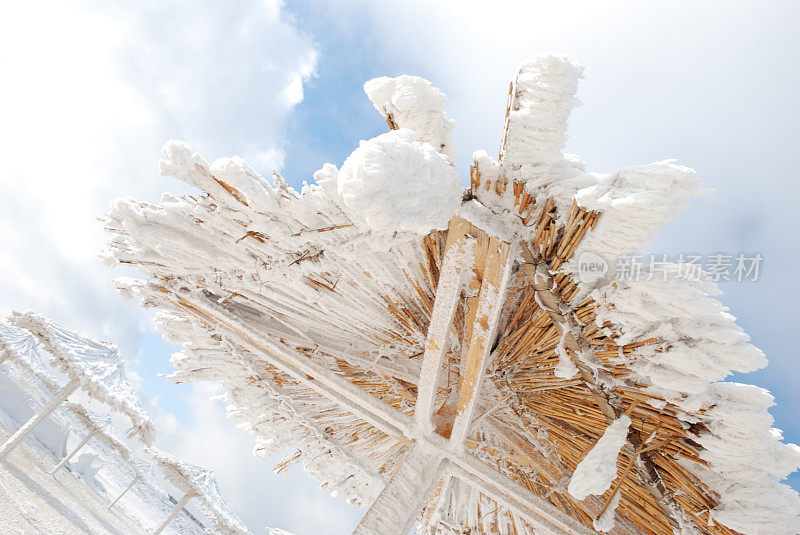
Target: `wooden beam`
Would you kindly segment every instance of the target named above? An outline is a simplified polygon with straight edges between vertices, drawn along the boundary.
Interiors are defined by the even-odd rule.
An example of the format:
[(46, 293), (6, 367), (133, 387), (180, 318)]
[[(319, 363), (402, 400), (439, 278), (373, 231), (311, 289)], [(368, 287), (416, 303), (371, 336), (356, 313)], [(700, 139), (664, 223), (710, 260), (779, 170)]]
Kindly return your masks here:
[(95, 429), (87, 434), (71, 452), (66, 456), (50, 471), (49, 475), (55, 475), (62, 467), (66, 465), (73, 456), (87, 443), (95, 436), (96, 432)]
[(443, 457), (441, 452), (424, 442), (417, 442), (406, 455), (378, 497), (353, 531), (353, 535), (407, 535), (442, 474)]
[(113, 501), (108, 504), (106, 508), (110, 509), (129, 491), (140, 478), (141, 476), (137, 473), (131, 481), (117, 496)]
[(447, 355), (448, 337), (464, 283), (465, 275), (472, 272), (473, 264), (473, 252), (475, 240), (468, 238), (467, 233), (471, 227), (470, 223), (459, 217), (455, 217), (450, 221), (444, 255), (426, 339), (426, 344), (418, 384), (418, 392), (415, 410), (415, 419), (418, 429), (431, 433), (434, 427), (431, 419), (443, 364)]
[(188, 491), (175, 505), (164, 520), (151, 532), (151, 535), (159, 535), (167, 526), (181, 511), (195, 495)]
[(513, 263), (511, 252), (511, 245), (491, 236), (488, 245), (486, 259), (475, 316), (471, 323), (468, 353), (460, 384), (459, 398), (451, 436), (452, 442), (462, 448), (467, 435), (478, 401), (488, 359), (493, 346)]
[(517, 79), (519, 75), (518, 71), (509, 86), (509, 92), (507, 100), (507, 104), (502, 133), (498, 161), (502, 163), (503, 161), (508, 141), (508, 134), (510, 126), (511, 117), (511, 113), (515, 105), (516, 91)]

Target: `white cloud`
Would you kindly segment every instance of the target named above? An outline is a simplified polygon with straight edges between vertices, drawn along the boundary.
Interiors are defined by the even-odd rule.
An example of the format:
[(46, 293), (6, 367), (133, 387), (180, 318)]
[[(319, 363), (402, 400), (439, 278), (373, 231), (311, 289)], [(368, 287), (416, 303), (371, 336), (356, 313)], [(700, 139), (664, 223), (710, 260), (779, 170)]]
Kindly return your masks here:
[(290, 76), (290, 80), (284, 91), (284, 96), (289, 105), (295, 105), (302, 101), (304, 97), (304, 92), (303, 87), (306, 82), (316, 74), (317, 52), (311, 50), (304, 60)]
[[(6, 82), (0, 85), (0, 148), (3, 165), (0, 171), (0, 227), (4, 244), (0, 252), (0, 313), (13, 307), (37, 309), (88, 333), (111, 335), (129, 353), (136, 352), (142, 317), (133, 304), (124, 304), (116, 297), (109, 279), (122, 274), (103, 269), (95, 259), (106, 238), (99, 220), (112, 198), (121, 195), (156, 201), (162, 191), (187, 191), (187, 187), (157, 175), (159, 150), (166, 139), (185, 138), (210, 159), (239, 153), (274, 167), (282, 166), (283, 134), (287, 116), (302, 96), (302, 83), (313, 75), (317, 55), (311, 42), (279, 17), (281, 3), (243, 0), (222, 5), (210, 2), (196, 4), (145, 2), (113, 6), (102, 3), (18, 3), (6, 9), (0, 25), (0, 68)], [(291, 88), (294, 97), (290, 103), (279, 97)]]
[(286, 154), (282, 149), (271, 148), (257, 153), (256, 152), (255, 156), (249, 159), (251, 165), (262, 173), (268, 176), (269, 171), (280, 171), (284, 165)]

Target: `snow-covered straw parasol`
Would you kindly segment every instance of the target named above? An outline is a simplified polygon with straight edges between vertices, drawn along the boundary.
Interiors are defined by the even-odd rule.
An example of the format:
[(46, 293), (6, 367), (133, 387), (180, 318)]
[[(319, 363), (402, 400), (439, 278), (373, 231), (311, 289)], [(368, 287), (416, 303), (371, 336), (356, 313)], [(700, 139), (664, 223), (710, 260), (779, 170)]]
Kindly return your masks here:
[(109, 405), (114, 409), (124, 414), (130, 419), (132, 426), (128, 433), (128, 437), (137, 436), (144, 444), (152, 444), (155, 432), (149, 415), (144, 409), (139, 398), (126, 375), (124, 363), (117, 347), (112, 343), (95, 340), (78, 334), (52, 321), (32, 312), (21, 313), (13, 311), (9, 318), (10, 323), (35, 335), (50, 355), (52, 365), (68, 375), (71, 380), (79, 380), (81, 388), (93, 398)]
[(13, 362), (27, 372), (37, 378), (51, 393), (59, 390), (59, 384), (48, 368), (46, 361), (49, 357), (43, 354), (38, 345), (36, 337), (26, 331), (0, 321), (0, 362)]
[(152, 534), (160, 533), (178, 512), (193, 498), (197, 498), (204, 513), (212, 523), (214, 527), (213, 532), (223, 535), (241, 535), (251, 533), (230, 508), (221, 493), (215, 478), (214, 473), (210, 470), (187, 463), (154, 447), (148, 447), (145, 451), (158, 465), (169, 482), (185, 494), (170, 514)]
[(422, 533), (580, 534), (797, 533), (800, 498), (782, 480), (800, 465), (800, 448), (784, 444), (767, 410), (774, 401), (764, 389), (721, 381), (733, 372), (751, 372), (767, 364), (719, 300), (717, 287), (681, 265), (667, 265), (655, 276), (616, 281), (617, 259), (647, 245), (661, 226), (705, 191), (692, 170), (671, 161), (628, 167), (609, 175), (586, 172), (580, 158), (562, 153), (582, 67), (562, 57), (546, 56), (521, 65), (511, 85), (499, 159), (475, 152), (466, 192), (453, 168), (452, 123), (443, 113), (444, 94), (416, 77), (379, 78), (364, 87), (391, 131), (361, 143), (339, 169), (327, 163), (299, 193), (276, 174), (270, 184), (239, 158), (224, 158), (210, 164), (179, 141), (166, 144), (160, 170), (202, 190), (197, 196), (166, 196), (157, 204), (117, 199), (105, 223), (111, 234), (104, 261), (136, 266), (147, 280), (118, 279), (122, 296), (140, 295), (144, 306), (160, 309), (156, 325), (184, 350), (173, 356), (175, 382), (213, 380), (225, 386), (229, 416), (256, 435), (256, 454), (265, 458), (289, 446), (296, 449), (276, 469), (298, 462), (333, 492), (370, 508), (355, 533), (405, 535), (416, 519)]

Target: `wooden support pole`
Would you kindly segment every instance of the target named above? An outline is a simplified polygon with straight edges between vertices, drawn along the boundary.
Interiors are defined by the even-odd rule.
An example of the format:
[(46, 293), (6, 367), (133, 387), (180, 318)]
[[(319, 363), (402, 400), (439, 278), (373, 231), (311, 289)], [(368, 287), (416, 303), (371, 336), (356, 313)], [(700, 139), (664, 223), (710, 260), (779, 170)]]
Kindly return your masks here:
[(150, 535), (159, 535), (165, 528), (180, 512), (195, 495), (191, 492), (187, 492), (175, 505), (167, 516), (155, 530)]
[(67, 398), (71, 394), (77, 390), (80, 385), (80, 378), (74, 378), (54, 395), (47, 404), (42, 407), (39, 412), (32, 417), (0, 446), (0, 461), (5, 460), (8, 456), (34, 429), (60, 406)]
[(55, 475), (55, 473), (68, 463), (71, 458), (92, 438), (96, 435), (96, 431), (92, 431), (86, 435), (74, 449), (66, 456), (50, 471), (50, 475)]
[(513, 263), (513, 255), (511, 255), (511, 245), (492, 236), (489, 241), (485, 268), (475, 315), (471, 332), (466, 366), (462, 376), (457, 410), (451, 435), (452, 442), (458, 447), (462, 447), (468, 433), (477, 404), (488, 358), (493, 346)]
[(125, 488), (107, 507), (107, 509), (110, 509), (129, 491), (140, 478), (138, 473), (132, 480)]
[(418, 442), (409, 451), (384, 488), (354, 530), (352, 535), (407, 535), (411, 529), (414, 522), (441, 476), (443, 458), (441, 453), (424, 442)]
[(427, 432), (434, 430), (431, 421), (440, 376), (448, 347), (448, 338), (466, 274), (472, 272), (474, 240), (468, 240), (466, 234), (470, 227), (470, 223), (460, 217), (454, 217), (449, 227), (445, 252), (427, 334), (425, 350), (418, 385), (418, 392), (415, 409), (415, 420), (418, 428)]

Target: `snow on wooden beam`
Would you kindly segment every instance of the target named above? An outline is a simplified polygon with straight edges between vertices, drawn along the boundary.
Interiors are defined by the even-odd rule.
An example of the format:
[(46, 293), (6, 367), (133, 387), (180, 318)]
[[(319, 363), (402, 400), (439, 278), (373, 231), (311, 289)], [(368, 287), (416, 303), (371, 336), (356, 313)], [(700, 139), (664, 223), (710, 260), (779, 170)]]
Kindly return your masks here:
[(445, 251), (426, 340), (425, 350), (418, 385), (418, 392), (415, 409), (415, 419), (419, 430), (432, 431), (431, 418), (442, 368), (448, 349), (448, 336), (464, 282), (465, 274), (472, 272), (474, 240), (468, 238), (467, 233), (471, 226), (469, 222), (459, 217), (454, 217), (449, 226)]
[(442, 453), (425, 442), (420, 441), (415, 444), (402, 461), (383, 490), (353, 531), (353, 535), (407, 535), (411, 529), (414, 522), (441, 476), (442, 468)]
[(459, 397), (451, 438), (454, 443), (461, 446), (466, 438), (477, 405), (488, 357), (496, 336), (496, 332), (513, 263), (513, 255), (511, 255), (511, 245), (491, 236), (486, 253), (486, 261), (476, 310), (472, 322), (468, 354), (465, 369), (462, 375)]
[(75, 377), (56, 393), (46, 405), (42, 407), (40, 411), (32, 417), (10, 437), (6, 441), (0, 448), (0, 461), (5, 460), (8, 456), (34, 429), (60, 406), (67, 398), (71, 394), (77, 390), (81, 384), (80, 378)]

